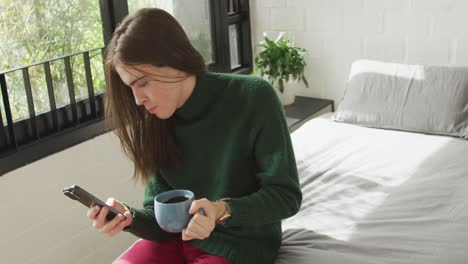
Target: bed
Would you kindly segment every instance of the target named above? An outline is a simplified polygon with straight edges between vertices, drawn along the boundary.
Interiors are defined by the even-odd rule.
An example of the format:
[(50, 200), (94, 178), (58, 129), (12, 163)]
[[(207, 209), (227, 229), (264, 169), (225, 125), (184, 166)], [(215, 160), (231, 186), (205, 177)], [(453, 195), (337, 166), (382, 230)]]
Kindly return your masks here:
[(294, 132), (292, 136), (304, 199), (299, 213), (283, 222), (284, 240), (276, 263), (313, 263), (317, 264), (346, 263), (452, 263), (468, 263), (468, 141), (451, 137), (369, 128), (349, 124), (334, 122), (330, 114), (311, 120)]
[[(376, 263), (381, 264), (406, 263), (428, 264), (437, 263), (468, 264), (468, 139), (459, 137), (377, 128), (344, 122), (337, 122), (335, 114), (331, 113), (310, 120), (292, 134), (303, 196), (302, 206), (297, 215), (283, 221), (283, 241), (276, 264), (296, 263), (335, 264), (341, 263), (354, 264)], [(468, 101), (463, 98), (461, 111), (468, 111)]]

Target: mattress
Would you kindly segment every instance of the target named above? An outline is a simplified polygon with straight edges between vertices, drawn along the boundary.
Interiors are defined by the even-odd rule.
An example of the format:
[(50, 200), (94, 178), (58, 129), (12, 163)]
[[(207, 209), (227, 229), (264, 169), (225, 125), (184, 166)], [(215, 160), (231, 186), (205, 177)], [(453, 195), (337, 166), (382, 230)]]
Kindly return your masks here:
[(468, 141), (450, 137), (363, 127), (331, 121), (330, 114), (311, 120), (294, 132), (292, 136), (303, 195), (302, 207), (296, 215), (283, 221), (283, 241), (276, 264), (297, 263), (331, 264), (338, 263), (377, 263), (381, 264), (394, 263), (442, 263), (459, 264), (468, 262)]

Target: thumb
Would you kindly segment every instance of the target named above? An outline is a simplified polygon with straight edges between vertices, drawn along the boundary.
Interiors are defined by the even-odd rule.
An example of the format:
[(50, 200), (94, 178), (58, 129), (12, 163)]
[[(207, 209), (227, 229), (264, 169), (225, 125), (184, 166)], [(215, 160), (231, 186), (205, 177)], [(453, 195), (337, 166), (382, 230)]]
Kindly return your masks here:
[(123, 215), (126, 217), (126, 221), (125, 226), (127, 226), (131, 224), (133, 220), (133, 217), (131, 212), (129, 211), (125, 211)]
[(123, 214), (126, 210), (126, 209), (123, 204), (122, 204), (117, 200), (114, 198), (112, 197), (107, 199), (106, 204), (112, 207), (118, 211), (119, 212)]

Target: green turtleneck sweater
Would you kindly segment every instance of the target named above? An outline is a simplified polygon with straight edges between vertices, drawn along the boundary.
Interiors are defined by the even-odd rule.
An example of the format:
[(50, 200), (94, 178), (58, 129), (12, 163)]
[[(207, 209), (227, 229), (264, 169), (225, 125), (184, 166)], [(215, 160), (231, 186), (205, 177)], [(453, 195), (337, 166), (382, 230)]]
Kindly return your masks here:
[(160, 229), (154, 216), (153, 207), (154, 197), (161, 192), (173, 189), (187, 189), (194, 192), (197, 199), (206, 198), (212, 201), (227, 197), (232, 199), (229, 203), (233, 217), (223, 226), (218, 225), (207, 239), (201, 240), (193, 240), (188, 242), (210, 254), (222, 256), (235, 264), (273, 264), (282, 240), (281, 220), (294, 215), (300, 207), (302, 199), (293, 149), (283, 109), (273, 88), (267, 81), (254, 76), (211, 73), (198, 77), (193, 92), (184, 105), (175, 112), (176, 128), (176, 140), (183, 152), (184, 159), (181, 165), (175, 169), (161, 169), (158, 177), (152, 175), (145, 191), (143, 209), (130, 208), (134, 217), (131, 227), (126, 230), (144, 239), (162, 241), (174, 238), (181, 235), (168, 233)]

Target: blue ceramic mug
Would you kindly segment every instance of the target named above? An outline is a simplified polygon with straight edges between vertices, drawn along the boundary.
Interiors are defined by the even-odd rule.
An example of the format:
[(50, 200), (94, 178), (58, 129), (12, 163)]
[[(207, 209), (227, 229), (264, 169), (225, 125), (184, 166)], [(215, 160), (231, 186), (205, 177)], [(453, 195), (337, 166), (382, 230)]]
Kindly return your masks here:
[(160, 228), (168, 232), (175, 233), (181, 232), (188, 224), (192, 216), (189, 212), (190, 207), (195, 198), (193, 192), (186, 190), (178, 189), (180, 190), (173, 190), (161, 193), (154, 198), (154, 211), (157, 222), (159, 224)]

